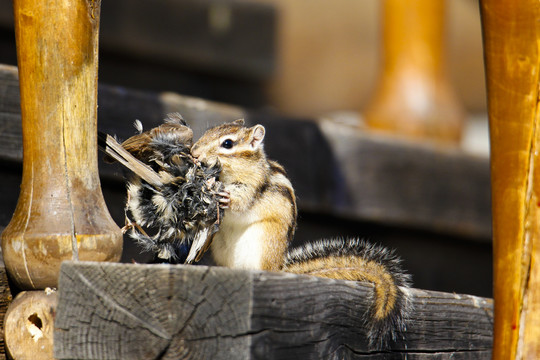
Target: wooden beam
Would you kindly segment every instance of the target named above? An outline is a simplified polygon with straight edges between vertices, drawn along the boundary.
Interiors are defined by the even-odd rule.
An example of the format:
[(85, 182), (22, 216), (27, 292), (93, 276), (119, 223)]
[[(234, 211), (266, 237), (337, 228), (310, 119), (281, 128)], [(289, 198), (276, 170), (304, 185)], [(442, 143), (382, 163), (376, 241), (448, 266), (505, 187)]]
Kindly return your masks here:
[(539, 87), (540, 61), (540, 3), (536, 0), (500, 1), (482, 0), (481, 5), (488, 94), (488, 107), (490, 126), (493, 215), (495, 325), (494, 336), (494, 359), (540, 359), (540, 158), (540, 91)]
[(208, 73), (233, 75), (256, 80), (266, 79), (272, 75), (275, 69), (277, 20), (277, 12), (272, 5), (238, 1), (218, 2), (206, 0), (191, 1), (157, 0), (151, 2), (141, 1), (117, 0), (103, 3), (102, 31), (104, 35), (101, 47), (107, 51), (133, 54), (143, 59), (169, 64), (179, 64)]
[[(115, 55), (135, 57), (142, 60), (169, 66), (186, 67), (213, 74), (235, 75), (240, 77), (258, 81), (266, 79), (272, 75), (276, 67), (276, 40), (278, 17), (278, 12), (272, 4), (232, 1), (222, 3), (209, 0), (186, 1), (164, 0), (155, 0), (151, 2), (126, 0), (102, 1), (102, 14), (100, 24), (100, 51)], [(0, 28), (11, 29), (14, 23), (11, 1), (0, 1)]]
[(14, 2), (21, 105), (24, 160), (21, 190), (17, 207), (11, 221), (2, 234), (2, 246), (6, 268), (15, 285), (22, 289), (39, 289), (56, 286), (60, 262), (66, 259), (117, 261), (121, 258), (122, 234), (109, 215), (102, 196), (97, 167), (97, 63), (99, 18), (100, 14), (99, 1), (71, 0), (54, 0), (45, 2), (34, 0), (18, 0)]
[[(262, 123), (268, 130), (265, 147), (270, 157), (277, 160), (285, 166), (298, 194), (300, 209), (305, 211), (337, 214), (346, 218), (364, 220), (466, 236), (490, 242), (491, 228), (489, 178), (489, 162), (487, 157), (471, 155), (457, 149), (447, 149), (363, 132), (330, 118), (320, 119), (305, 119), (289, 118), (272, 114), (249, 111), (236, 107), (172, 93), (141, 92), (119, 87), (100, 85), (98, 94), (99, 129), (124, 139), (134, 134), (133, 121), (140, 118), (146, 128), (159, 125), (167, 112), (179, 111), (194, 129), (196, 138), (209, 126), (246, 116), (247, 124)], [(19, 120), (16, 67), (0, 66), (0, 93), (6, 95), (0, 103), (0, 158), (21, 162), (21, 133)], [(107, 165), (99, 169), (102, 175), (121, 181), (122, 169)]]
[(54, 333), (55, 359), (97, 359), (110, 358), (155, 359), (189, 358), (198, 359), (304, 359), (308, 358), (389, 359), (487, 359), (491, 356), (492, 314), (492, 300), (466, 295), (450, 294), (412, 289), (410, 293), (413, 308), (406, 334), (383, 352), (367, 347), (361, 316), (366, 311), (374, 288), (367, 284), (280, 273), (226, 269), (219, 267), (89, 263), (66, 262), (62, 266), (59, 285), (59, 298)]

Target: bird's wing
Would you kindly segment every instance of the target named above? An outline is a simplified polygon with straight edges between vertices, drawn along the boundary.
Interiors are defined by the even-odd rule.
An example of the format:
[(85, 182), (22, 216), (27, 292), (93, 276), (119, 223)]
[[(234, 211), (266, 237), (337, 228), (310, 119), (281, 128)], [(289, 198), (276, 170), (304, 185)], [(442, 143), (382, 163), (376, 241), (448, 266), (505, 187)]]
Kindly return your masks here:
[(163, 182), (160, 175), (147, 165), (140, 161), (123, 148), (112, 136), (102, 132), (98, 132), (98, 144), (100, 149), (108, 155), (132, 171), (137, 175), (150, 184), (154, 186), (163, 186)]

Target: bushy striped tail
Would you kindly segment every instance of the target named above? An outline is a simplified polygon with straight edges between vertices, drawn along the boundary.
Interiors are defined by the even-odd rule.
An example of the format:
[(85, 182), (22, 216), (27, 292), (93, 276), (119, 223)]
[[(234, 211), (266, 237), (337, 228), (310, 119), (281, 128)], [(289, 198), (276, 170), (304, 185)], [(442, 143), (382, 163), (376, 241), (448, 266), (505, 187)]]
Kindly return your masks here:
[(406, 274), (401, 266), (401, 261), (393, 251), (381, 246), (372, 244), (360, 239), (344, 239), (338, 238), (321, 240), (292, 249), (288, 253), (284, 264), (283, 271), (299, 274), (304, 274), (336, 279), (370, 282), (374, 285), (374, 299), (365, 319), (369, 344), (378, 348), (385, 346), (389, 340), (396, 340), (398, 334), (405, 330), (410, 307), (407, 289), (410, 285), (410, 275)]

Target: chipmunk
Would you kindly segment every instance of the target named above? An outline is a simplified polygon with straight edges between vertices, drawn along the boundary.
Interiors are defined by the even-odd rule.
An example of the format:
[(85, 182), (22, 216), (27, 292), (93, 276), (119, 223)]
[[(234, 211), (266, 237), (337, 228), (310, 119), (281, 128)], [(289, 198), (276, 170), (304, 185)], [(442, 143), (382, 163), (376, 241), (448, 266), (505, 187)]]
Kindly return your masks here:
[(211, 256), (217, 265), (239, 268), (281, 271), (331, 278), (371, 282), (375, 287), (374, 303), (367, 317), (368, 337), (370, 344), (381, 346), (390, 338), (395, 339), (398, 332), (404, 330), (409, 306), (406, 289), (409, 285), (409, 276), (400, 268), (400, 261), (390, 250), (356, 239), (335, 239), (323, 240), (287, 251), (294, 234), (296, 226), (297, 210), (295, 193), (283, 167), (274, 161), (268, 160), (263, 147), (265, 128), (261, 125), (245, 128), (243, 119), (211, 128), (192, 146), (192, 156), (209, 167), (220, 163), (222, 170), (219, 177), (226, 195), (222, 202), (225, 209), (222, 222), (210, 246)]
[(283, 264), (285, 253), (295, 231), (297, 212), (294, 190), (282, 166), (275, 162), (267, 159), (263, 147), (265, 129), (261, 124), (247, 129), (242, 119), (209, 129), (192, 147), (192, 156), (209, 167), (219, 163), (222, 169), (219, 178), (225, 193), (225, 211), (219, 230), (214, 236), (210, 250), (214, 261), (219, 265), (237, 268), (271, 270), (279, 270)]

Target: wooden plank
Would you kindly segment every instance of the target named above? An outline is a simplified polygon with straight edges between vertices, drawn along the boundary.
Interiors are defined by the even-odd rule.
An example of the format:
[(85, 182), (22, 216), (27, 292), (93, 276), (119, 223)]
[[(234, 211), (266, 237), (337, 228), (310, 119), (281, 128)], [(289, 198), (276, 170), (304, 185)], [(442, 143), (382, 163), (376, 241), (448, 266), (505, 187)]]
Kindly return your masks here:
[[(98, 94), (98, 126), (100, 130), (115, 134), (124, 139), (134, 134), (133, 121), (138, 117), (146, 127), (157, 126), (168, 111), (179, 111), (192, 126), (197, 137), (209, 126), (245, 116), (247, 124), (261, 123), (266, 126), (268, 135), (265, 140), (265, 147), (270, 157), (279, 161), (285, 166), (296, 189), (301, 210), (323, 213), (333, 213), (343, 217), (438, 231), (463, 236), (469, 236), (489, 241), (491, 232), (489, 175), (489, 162), (487, 157), (474, 156), (455, 149), (447, 149), (370, 134), (329, 119), (299, 119), (252, 111), (245, 111), (240, 108), (171, 93), (152, 93), (101, 85)], [(0, 133), (0, 158), (16, 161), (21, 161), (18, 113), (13, 112), (17, 105), (16, 68), (3, 66), (0, 70), (0, 94), (7, 94), (5, 104), (0, 99), (0, 129), (8, 130)], [(100, 167), (100, 173), (121, 181), (122, 169), (108, 165)]]
[(14, 26), (13, 11), (13, 6), (12, 1), (0, 1), (0, 25), (5, 28), (13, 28)]
[[(489, 163), (487, 158), (465, 154), (456, 148), (440, 148), (427, 144), (423, 145), (397, 139), (376, 137), (365, 133), (351, 133), (348, 127), (331, 122), (322, 126), (325, 135), (332, 147), (333, 152), (349, 189), (348, 196), (338, 203), (343, 205), (336, 211), (343, 214), (361, 212), (374, 221), (381, 219), (395, 224), (424, 227), (420, 224), (428, 224), (432, 230), (447, 232), (464, 236), (480, 234), (490, 241), (490, 188)], [(355, 189), (362, 189), (361, 193)]]
[[(111, 53), (123, 53), (153, 62), (186, 66), (211, 73), (234, 75), (257, 80), (267, 78), (274, 72), (276, 59), (277, 12), (272, 4), (253, 3), (238, 1), (219, 2), (208, 0), (187, 0), (182, 1), (168, 0), (155, 0), (151, 2), (126, 0), (117, 0), (109, 2), (103, 2), (100, 26), (100, 48)], [(8, 28), (13, 26), (13, 12), (11, 1), (0, 1), (0, 26)]]
[(158, 93), (132, 90), (120, 87), (110, 86), (101, 84), (98, 90), (98, 119), (99, 129), (124, 139), (133, 135), (135, 131), (133, 124), (135, 119), (141, 120), (145, 128), (150, 128), (162, 124), (167, 113), (178, 112), (188, 121), (194, 132), (194, 137), (198, 138), (207, 128), (228, 121), (232, 121), (246, 116), (245, 111), (238, 107), (168, 92)]
[[(190, 123), (193, 128), (195, 136), (200, 136), (207, 127), (215, 125), (225, 121), (231, 121), (245, 116), (244, 111), (237, 107), (167, 92), (158, 93), (139, 91), (101, 84), (98, 90), (98, 126), (100, 130), (126, 138), (133, 135), (135, 131), (133, 124), (134, 119), (140, 119), (146, 128), (160, 125), (168, 112), (180, 112)], [(11, 161), (22, 162), (22, 138), (20, 100), (17, 67), (0, 64), (0, 140), (0, 158)], [(107, 173), (111, 174), (111, 166), (102, 169)]]
[(463, 236), (473, 236), (489, 241), (491, 232), (489, 160), (485, 157), (472, 155), (451, 147), (447, 148), (390, 137), (380, 136), (353, 128), (330, 118), (320, 119), (316, 121), (274, 117), (270, 115), (250, 112), (247, 118), (249, 124), (261, 123), (267, 127), (266, 149), (270, 157), (277, 159), (285, 166), (299, 197), (299, 204), (301, 209), (317, 212), (330, 212), (344, 217), (432, 230)]
[[(117, 0), (103, 5), (101, 28), (101, 43), (104, 50), (130, 53), (140, 57), (169, 64), (184, 64), (196, 69), (214, 73), (236, 74), (244, 78), (261, 79), (267, 78), (273, 73), (275, 66), (275, 44), (277, 16), (273, 5), (238, 1), (218, 2), (206, 0), (189, 1), (159, 0), (150, 2), (125, 0)], [(255, 32), (257, 36), (251, 36)]]
[(302, 359), (313, 358), (336, 359), (340, 358), (361, 359), (488, 359), (491, 355), (492, 301), (484, 298), (411, 289), (410, 294), (414, 310), (410, 315), (410, 323), (404, 336), (384, 351), (371, 350), (365, 343), (365, 334), (359, 314), (366, 312), (373, 289), (369, 284), (269, 272), (234, 270), (221, 267), (87, 263), (64, 262), (59, 281), (59, 300), (55, 325), (55, 357), (59, 359), (103, 359), (107, 358), (158, 359), (186, 358), (195, 359)]
[(1, 146), (2, 146), (1, 157), (11, 160), (22, 162), (22, 137), (21, 114), (18, 73), (17, 68), (12, 66), (0, 64), (0, 133), (2, 137)]

